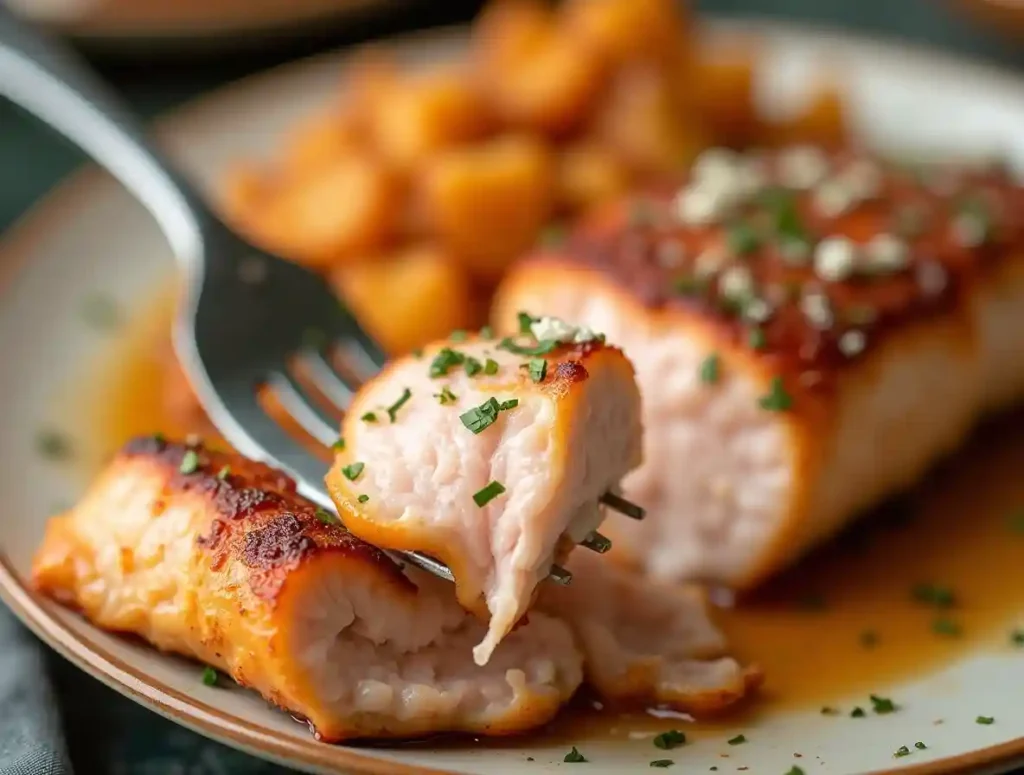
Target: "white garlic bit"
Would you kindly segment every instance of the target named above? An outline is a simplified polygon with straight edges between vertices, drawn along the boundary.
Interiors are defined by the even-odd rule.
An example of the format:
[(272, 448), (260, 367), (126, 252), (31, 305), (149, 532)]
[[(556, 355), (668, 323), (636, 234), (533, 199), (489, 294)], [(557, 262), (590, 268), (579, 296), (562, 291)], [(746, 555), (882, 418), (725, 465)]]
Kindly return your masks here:
[(750, 298), (754, 292), (754, 277), (748, 268), (743, 266), (732, 266), (722, 274), (719, 281), (719, 291), (723, 297), (733, 301), (741, 301)]
[(823, 239), (816, 247), (814, 257), (814, 269), (817, 276), (823, 280), (831, 282), (841, 282), (850, 278), (855, 272), (858, 253), (857, 246), (850, 239), (839, 236)]
[(848, 357), (853, 357), (863, 352), (866, 346), (866, 336), (861, 330), (850, 330), (843, 333), (838, 342), (838, 346), (842, 354)]
[(875, 236), (864, 247), (865, 267), (868, 271), (887, 274), (899, 272), (907, 268), (909, 264), (910, 253), (907, 243), (901, 239), (889, 233), (882, 233)]
[(802, 312), (813, 327), (819, 330), (828, 330), (834, 323), (834, 316), (830, 300), (825, 294), (818, 292), (813, 292), (805, 295), (801, 298), (800, 307)]
[(779, 181), (785, 187), (800, 190), (810, 190), (819, 184), (829, 174), (830, 166), (827, 156), (821, 149), (810, 145), (797, 145), (784, 150), (779, 154), (777, 170)]

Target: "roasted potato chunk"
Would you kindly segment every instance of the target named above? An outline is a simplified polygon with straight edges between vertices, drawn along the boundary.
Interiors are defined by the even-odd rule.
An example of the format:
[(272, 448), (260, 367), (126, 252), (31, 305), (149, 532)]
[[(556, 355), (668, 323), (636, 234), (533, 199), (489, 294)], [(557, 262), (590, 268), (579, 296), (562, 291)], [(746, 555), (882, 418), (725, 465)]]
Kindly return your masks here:
[(625, 191), (629, 184), (629, 174), (625, 166), (610, 150), (595, 143), (582, 142), (566, 147), (558, 156), (556, 189), (558, 210), (571, 212), (588, 208), (613, 198)]
[(688, 47), (689, 21), (681, 10), (680, 4), (674, 0), (569, 0), (565, 8), (568, 29), (591, 45), (611, 64), (618, 65), (635, 61), (652, 61), (666, 64), (674, 62)]
[(719, 144), (738, 147), (754, 143), (763, 127), (756, 111), (754, 95), (754, 78), (758, 52), (750, 45), (741, 46), (737, 44), (702, 51), (690, 65), (690, 76), (681, 87), (689, 92), (681, 98), (696, 111)]

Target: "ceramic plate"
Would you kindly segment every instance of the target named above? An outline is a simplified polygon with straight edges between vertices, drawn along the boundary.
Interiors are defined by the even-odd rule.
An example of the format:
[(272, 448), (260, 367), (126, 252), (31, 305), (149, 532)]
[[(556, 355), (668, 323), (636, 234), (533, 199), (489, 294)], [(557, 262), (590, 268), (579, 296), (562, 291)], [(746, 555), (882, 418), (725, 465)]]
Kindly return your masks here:
[[(125, 307), (137, 306), (170, 278), (174, 266), (157, 229), (141, 207), (104, 175), (88, 170), (57, 191), (8, 234), (2, 245), (0, 326), (0, 490), (2, 494), (0, 595), (41, 638), (82, 668), (128, 696), (193, 729), (254, 754), (314, 772), (375, 773), (564, 773), (565, 741), (478, 746), (366, 748), (320, 745), (301, 726), (244, 690), (203, 687), (196, 666), (96, 630), (76, 616), (31, 594), (24, 582), (47, 516), (75, 497), (80, 483), (70, 470), (33, 453), (39, 429), (74, 422), (68, 412), (82, 412), (81, 399), (69, 401), (83, 375), (111, 346), (110, 337), (81, 324), (80, 308), (89, 295), (101, 289)], [(1002, 644), (978, 647), (937, 670), (876, 691), (898, 698), (901, 712), (848, 723), (821, 715), (818, 706), (769, 714), (741, 727), (705, 731), (673, 757), (685, 772), (736, 771), (782, 775), (798, 764), (807, 774), (883, 772), (945, 773), (964, 768), (1007, 769), (1024, 760), (1024, 660)], [(767, 45), (759, 97), (777, 111), (796, 109), (825, 61), (848, 88), (857, 131), (875, 145), (981, 152), (998, 151), (1024, 166), (1024, 84), (1007, 75), (933, 54), (815, 31), (756, 24)], [(215, 94), (164, 123), (163, 133), (188, 169), (207, 185), (213, 185), (226, 164), (240, 154), (266, 152), (281, 129), (296, 117), (324, 102), (337, 84), (337, 55), (293, 66)], [(590, 760), (584, 771), (600, 775), (647, 771), (652, 755), (651, 741), (627, 738), (575, 740)], [(423, 60), (449, 55), (463, 45), (460, 33), (399, 43), (409, 58)], [(726, 740), (740, 730), (749, 738), (742, 747), (728, 747)], [(904, 744), (912, 748), (909, 756), (894, 759), (893, 752)], [(974, 723), (978, 714), (996, 717), (992, 725)], [(860, 697), (845, 699), (845, 706), (867, 703)], [(924, 751), (912, 747), (919, 740), (928, 742)]]

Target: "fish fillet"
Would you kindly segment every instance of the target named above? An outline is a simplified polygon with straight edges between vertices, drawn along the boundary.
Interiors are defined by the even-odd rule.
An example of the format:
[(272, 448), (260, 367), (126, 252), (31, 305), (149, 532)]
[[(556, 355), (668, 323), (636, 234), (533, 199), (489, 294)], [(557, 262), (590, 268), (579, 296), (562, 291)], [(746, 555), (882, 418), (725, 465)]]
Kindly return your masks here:
[(662, 580), (710, 580), (740, 588), (754, 586), (848, 524), (857, 514), (916, 481), (942, 456), (956, 448), (984, 414), (1018, 400), (1024, 391), (1024, 190), (1001, 172), (937, 165), (908, 170), (849, 150), (832, 155), (809, 146), (758, 155), (712, 150), (700, 158), (682, 186), (638, 195), (593, 213), (570, 230), (564, 244), (540, 250), (515, 266), (498, 291), (494, 315), (495, 328), (509, 330), (521, 309), (555, 315), (601, 330), (633, 359), (643, 398), (644, 462), (624, 483), (625, 494), (649, 510), (644, 523), (612, 519), (604, 528), (616, 543), (616, 552)]
[(576, 689), (582, 678), (581, 659), (568, 626), (538, 611), (506, 637), (485, 668), (472, 663), (472, 646), (482, 639), (486, 627), (456, 604), (449, 582), (405, 574), (381, 552), (349, 534), (331, 517), (296, 495), (293, 482), (279, 472), (235, 455), (148, 438), (131, 442), (103, 472), (72, 511), (51, 521), (33, 564), (33, 582), (40, 591), (77, 608), (101, 628), (139, 635), (160, 649), (193, 657), (216, 667), (284, 709), (307, 720), (321, 739), (408, 737), (449, 730), (498, 735), (531, 729), (549, 720)]
[(641, 448), (640, 401), (632, 367), (620, 350), (605, 345), (594, 334), (551, 320), (525, 322), (527, 333), (503, 341), (476, 336), (434, 343), (421, 354), (398, 359), (358, 392), (342, 426), (343, 445), (326, 480), (344, 523), (355, 535), (381, 548), (422, 551), (445, 562), (454, 572), (459, 603), (489, 620), (487, 633), (473, 651), (477, 664), (486, 664), (498, 643), (510, 633), (532, 603), (537, 586), (574, 545), (599, 527), (605, 515), (599, 496), (617, 489), (623, 476), (639, 464)]

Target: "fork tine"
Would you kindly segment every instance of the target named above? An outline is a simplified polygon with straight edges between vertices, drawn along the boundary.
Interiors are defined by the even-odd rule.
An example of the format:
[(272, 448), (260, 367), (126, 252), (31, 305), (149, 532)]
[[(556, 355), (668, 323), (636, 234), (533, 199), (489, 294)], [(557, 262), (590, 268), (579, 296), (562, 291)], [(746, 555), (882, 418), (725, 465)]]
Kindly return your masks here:
[(275, 371), (268, 376), (266, 383), (274, 392), (279, 402), (292, 418), (308, 433), (325, 446), (331, 446), (337, 438), (339, 433), (337, 424), (322, 411), (292, 376), (282, 371)]
[(644, 508), (612, 492), (606, 492), (600, 497), (600, 502), (616, 511), (630, 518), (637, 520), (642, 520), (646, 516), (646, 512)]
[(313, 350), (306, 350), (299, 357), (299, 361), (306, 370), (315, 387), (336, 406), (343, 410), (347, 408), (353, 396), (353, 390), (345, 382), (330, 363), (322, 352)]
[[(380, 371), (385, 362), (386, 358), (379, 346), (360, 330), (352, 339), (343, 340), (337, 344), (337, 349), (345, 358), (346, 363), (352, 367), (360, 383), (366, 382)], [(359, 383), (351, 387), (359, 388)]]
[(572, 580), (572, 573), (565, 568), (559, 565), (552, 565), (550, 571), (549, 578), (556, 583), (565, 586), (569, 585)]
[(601, 533), (595, 530), (590, 533), (580, 544), (580, 545), (597, 553), (603, 554), (609, 551), (612, 547), (612, 541)]

